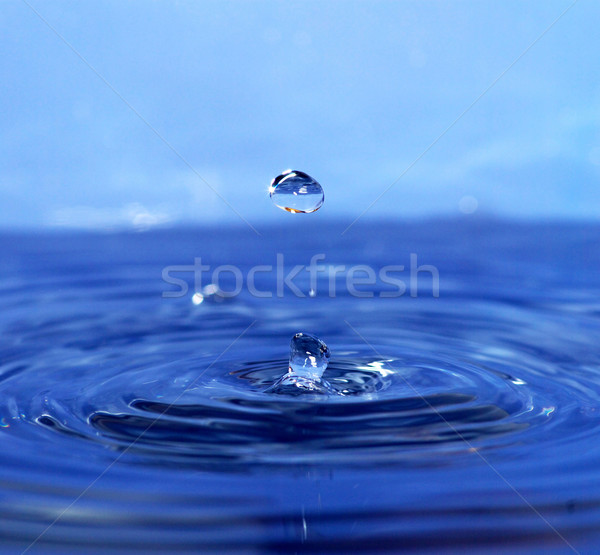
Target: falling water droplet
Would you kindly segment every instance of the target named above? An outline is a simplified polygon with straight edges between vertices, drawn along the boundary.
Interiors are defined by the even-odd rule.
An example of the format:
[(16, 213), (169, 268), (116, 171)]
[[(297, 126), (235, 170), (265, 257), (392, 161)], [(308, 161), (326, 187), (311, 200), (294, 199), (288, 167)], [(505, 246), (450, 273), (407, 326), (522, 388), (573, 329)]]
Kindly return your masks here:
[(269, 190), (270, 196), (276, 206), (289, 212), (296, 213), (309, 213), (314, 212), (322, 206), (324, 201), (324, 193), (320, 184), (306, 173), (295, 170), (287, 170), (282, 173), (272, 180)]

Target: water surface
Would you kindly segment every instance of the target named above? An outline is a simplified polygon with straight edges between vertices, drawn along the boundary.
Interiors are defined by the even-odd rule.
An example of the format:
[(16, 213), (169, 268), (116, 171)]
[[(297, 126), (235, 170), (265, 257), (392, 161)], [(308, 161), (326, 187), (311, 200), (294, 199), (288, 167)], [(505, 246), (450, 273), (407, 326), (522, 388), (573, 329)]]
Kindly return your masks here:
[[(0, 279), (0, 457), (0, 531), (4, 553), (20, 553), (33, 543), (29, 553), (274, 552), (394, 552), (593, 553), (600, 540), (600, 301), (599, 226), (556, 224), (529, 225), (472, 219), (401, 224), (358, 224), (341, 237), (345, 225), (294, 223), (262, 230), (262, 238), (240, 228), (186, 229), (127, 234), (51, 233), (2, 235)], [(430, 275), (420, 275), (415, 297), (380, 298), (390, 287), (378, 283), (372, 299), (352, 296), (341, 276), (336, 282), (336, 298), (328, 296), (327, 277), (322, 274), (311, 297), (309, 275), (299, 275), (295, 282), (305, 297), (257, 298), (244, 289), (239, 296), (223, 299), (209, 293), (193, 301), (194, 284), (183, 298), (162, 298), (173, 287), (160, 278), (164, 266), (193, 264), (196, 256), (208, 265), (235, 264), (245, 273), (254, 265), (276, 265), (277, 253), (284, 256), (286, 270), (323, 252), (326, 264), (410, 265), (411, 252), (440, 271), (440, 297), (434, 297)], [(287, 371), (290, 339), (298, 330), (316, 333), (331, 348), (331, 360), (323, 377), (335, 391), (332, 395), (275, 395), (268, 389)], [(275, 272), (256, 274), (257, 288), (276, 292)]]

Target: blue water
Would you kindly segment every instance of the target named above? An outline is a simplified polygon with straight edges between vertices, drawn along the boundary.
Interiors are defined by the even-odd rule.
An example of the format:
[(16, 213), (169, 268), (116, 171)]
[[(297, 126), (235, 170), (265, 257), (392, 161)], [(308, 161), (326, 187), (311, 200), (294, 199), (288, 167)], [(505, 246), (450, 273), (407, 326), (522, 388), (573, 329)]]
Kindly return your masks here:
[[(3, 553), (215, 553), (429, 552), (434, 553), (595, 553), (600, 545), (600, 276), (599, 225), (523, 224), (478, 219), (411, 223), (359, 223), (342, 236), (345, 226), (293, 218), (289, 225), (260, 228), (261, 238), (246, 228), (208, 228), (108, 234), (75, 233), (7, 234), (1, 235), (0, 298), (0, 533)], [(193, 279), (181, 273), (191, 287), (183, 297), (163, 297), (175, 288), (161, 278), (164, 266), (193, 264), (199, 256), (206, 265), (234, 264), (245, 273), (254, 265), (276, 265), (277, 253), (284, 255), (286, 271), (323, 252), (326, 264), (410, 265), (410, 254), (439, 271), (439, 296), (434, 295), (432, 274), (421, 272), (413, 296), (378, 297), (391, 288), (378, 282), (373, 299), (352, 296), (340, 275), (335, 297), (329, 296), (327, 275), (321, 275), (314, 290), (305, 271), (293, 281), (306, 296), (253, 297), (245, 287), (239, 296), (225, 298), (208, 294), (195, 304)], [(335, 392), (293, 395), (268, 389), (287, 371), (290, 339), (298, 331), (316, 334), (328, 344), (332, 357), (323, 377)], [(275, 273), (256, 274), (256, 286), (263, 291), (276, 291)]]

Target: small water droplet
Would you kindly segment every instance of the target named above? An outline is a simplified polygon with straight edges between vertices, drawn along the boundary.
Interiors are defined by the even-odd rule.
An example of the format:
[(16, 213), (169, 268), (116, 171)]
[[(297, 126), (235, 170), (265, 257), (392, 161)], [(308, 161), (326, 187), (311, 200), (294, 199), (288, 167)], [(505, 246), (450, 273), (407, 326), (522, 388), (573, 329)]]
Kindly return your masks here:
[(309, 213), (314, 212), (322, 206), (324, 201), (324, 193), (320, 184), (310, 176), (303, 172), (295, 170), (286, 170), (272, 180), (269, 190), (270, 196), (275, 205), (280, 208), (289, 212), (296, 213)]
[(298, 333), (293, 336), (290, 346), (289, 374), (314, 380), (319, 380), (322, 376), (329, 363), (330, 353), (329, 349), (325, 343), (315, 336), (305, 333)]

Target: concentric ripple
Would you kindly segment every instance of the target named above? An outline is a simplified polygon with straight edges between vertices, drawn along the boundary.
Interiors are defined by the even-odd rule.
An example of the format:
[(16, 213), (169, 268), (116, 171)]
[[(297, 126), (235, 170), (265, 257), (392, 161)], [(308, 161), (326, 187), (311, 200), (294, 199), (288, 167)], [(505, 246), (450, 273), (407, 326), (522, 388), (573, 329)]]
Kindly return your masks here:
[[(562, 398), (557, 396), (563, 386), (556, 382), (536, 388), (539, 378), (527, 367), (514, 367), (511, 374), (495, 368), (492, 359), (483, 364), (481, 356), (466, 360), (463, 352), (443, 353), (437, 344), (435, 354), (424, 354), (433, 348), (411, 351), (378, 344), (377, 352), (392, 353), (388, 358), (374, 358), (367, 346), (341, 345), (335, 349), (343, 354), (333, 359), (324, 376), (336, 395), (322, 396), (300, 391), (294, 395), (273, 395), (269, 389), (287, 369), (287, 359), (273, 359), (245, 362), (234, 359), (221, 360), (213, 365), (209, 356), (156, 365), (146, 362), (143, 367), (115, 368), (96, 381), (86, 371), (63, 382), (51, 371), (36, 393), (28, 389), (27, 399), (13, 398), (12, 416), (67, 436), (89, 440), (113, 449), (124, 449), (144, 456), (141, 461), (152, 465), (179, 462), (195, 466), (259, 464), (296, 465), (300, 462), (315, 464), (361, 464), (400, 463), (423, 464), (440, 458), (440, 454), (463, 455), (475, 448), (483, 451), (520, 441), (543, 441), (551, 437), (540, 428), (551, 426)], [(19, 377), (25, 383), (31, 379), (27, 372)], [(453, 457), (446, 457), (443, 464), (453, 464)], [(565, 395), (580, 395), (577, 391), (565, 391)]]
[[(407, 551), (524, 553), (569, 552), (567, 541), (582, 553), (597, 550), (600, 526), (600, 323), (594, 272), (587, 272), (572, 289), (573, 276), (528, 247), (526, 260), (507, 252), (443, 267), (445, 251), (460, 252), (467, 232), (431, 257), (444, 279), (439, 298), (355, 299), (341, 288), (337, 297), (259, 299), (244, 295), (221, 302), (194, 302), (192, 293), (179, 299), (163, 299), (155, 278), (173, 259), (173, 245), (185, 243), (192, 260), (198, 238), (181, 234), (176, 241), (140, 237), (72, 238), (68, 269), (60, 255), (71, 243), (10, 243), (4, 248), (36, 253), (18, 265), (19, 254), (12, 253), (13, 267), (30, 267), (32, 278), (5, 276), (0, 293), (0, 437), (3, 446), (0, 470), (0, 529), (7, 552), (21, 552), (35, 540), (31, 553), (220, 552), (393, 552)], [(317, 331), (331, 349), (331, 359), (323, 377), (332, 388), (330, 394), (272, 392), (272, 387), (287, 369), (290, 336), (305, 328)], [(386, 258), (401, 234), (382, 238), (378, 230), (338, 252), (339, 260), (351, 260), (357, 250)], [(529, 289), (506, 269), (528, 267)], [(251, 251), (235, 236), (230, 251), (243, 259)], [(558, 261), (574, 255), (573, 238)], [(504, 238), (504, 245), (516, 245), (521, 236)], [(302, 259), (312, 252), (301, 242)], [(221, 241), (212, 255), (222, 256)], [(130, 253), (142, 253), (134, 265)]]

